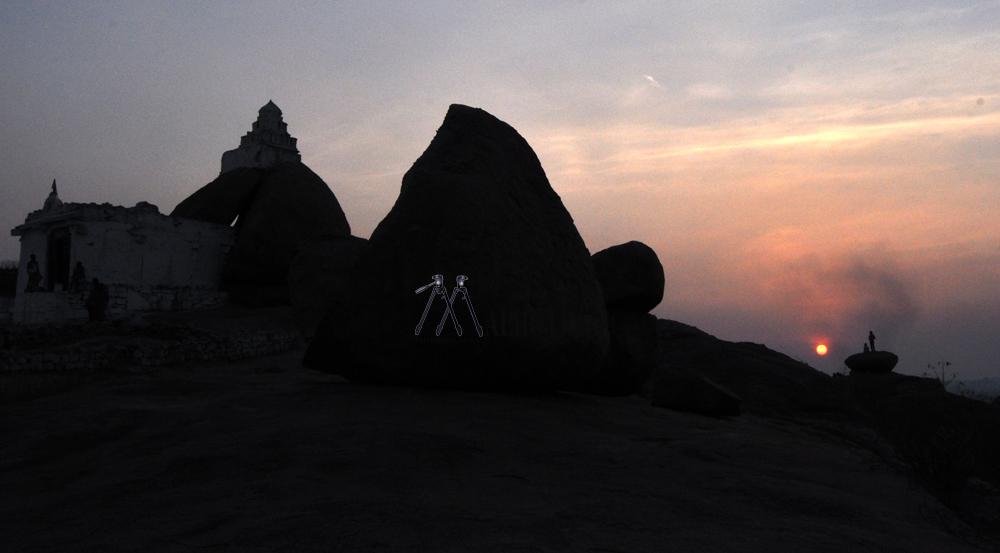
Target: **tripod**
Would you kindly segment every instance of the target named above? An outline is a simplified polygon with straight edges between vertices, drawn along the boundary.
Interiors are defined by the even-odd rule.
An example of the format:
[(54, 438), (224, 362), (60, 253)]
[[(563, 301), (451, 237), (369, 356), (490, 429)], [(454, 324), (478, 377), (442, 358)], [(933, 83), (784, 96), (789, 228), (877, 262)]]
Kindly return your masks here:
[[(457, 284), (453, 291), (449, 302), (448, 309), (453, 309), (455, 298), (458, 293), (462, 293), (462, 298), (466, 303), (469, 308), (470, 312), (478, 333), (479, 337), (483, 337), (483, 331), (475, 314), (473, 306), (467, 290), (463, 284), (469, 279), (463, 275), (459, 275), (456, 279)], [(449, 313), (447, 310), (437, 328), (437, 334), (439, 335)], [(454, 314), (452, 310), (451, 314), (454, 320)]]
[(432, 275), (433, 282), (416, 290), (415, 293), (419, 294), (432, 287), (432, 293), (429, 297), (422, 316), (415, 330), (415, 335), (419, 335), (428, 312), (434, 299), (439, 295), (446, 301), (446, 309), (444, 317), (436, 330), (436, 335), (439, 336), (443, 328), (446, 319), (449, 313), (451, 314), (458, 336), (462, 336), (462, 330), (455, 318), (449, 297), (445, 286), (443, 286), (443, 274)]

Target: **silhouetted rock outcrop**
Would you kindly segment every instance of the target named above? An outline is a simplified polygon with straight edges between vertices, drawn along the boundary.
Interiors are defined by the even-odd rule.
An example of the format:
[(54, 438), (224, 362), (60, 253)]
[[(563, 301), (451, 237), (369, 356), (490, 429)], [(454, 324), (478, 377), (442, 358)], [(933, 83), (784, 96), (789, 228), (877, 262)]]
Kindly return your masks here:
[(246, 212), (242, 213), (237, 223), (238, 232), (236, 242), (228, 258), (223, 273), (223, 282), (241, 285), (287, 285), (287, 274), (292, 260), (298, 252), (300, 244), (317, 236), (350, 236), (350, 227), (336, 197), (323, 180), (302, 163), (283, 162), (270, 169), (255, 169), (261, 172), (261, 181)]
[(875, 373), (880, 373), (891, 372), (898, 362), (898, 358), (894, 353), (883, 351), (877, 351), (875, 352), (864, 352), (851, 355), (845, 360), (845, 364), (852, 372)]
[[(550, 185), (532, 148), (513, 128), (482, 110), (453, 104), (433, 141), (402, 179), (401, 193), (392, 209), (372, 234), (368, 249), (359, 258), (348, 281), (352, 293), (343, 310), (333, 310), (320, 326), (303, 362), (306, 366), (342, 375), (352, 381), (482, 389), (553, 390), (575, 385), (592, 377), (608, 351), (608, 330), (602, 295), (589, 254), (568, 212)], [(450, 296), (458, 274), (470, 278), (466, 285), (484, 334), (479, 337), (466, 302), (456, 299), (455, 308), (463, 333), (459, 338), (450, 317), (438, 337), (434, 333), (445, 312), (444, 299), (434, 299), (419, 336), (414, 333), (432, 291), (413, 292), (440, 273)]]
[(299, 252), (292, 261), (288, 274), (290, 299), (300, 330), (305, 338), (312, 338), (318, 325), (334, 303), (342, 305), (350, 295), (347, 286), (348, 275), (369, 242), (365, 239), (353, 236), (347, 237), (332, 237), (326, 240), (308, 242), (302, 245)]
[(660, 353), (660, 359), (649, 382), (644, 387), (640, 395), (652, 397), (654, 384), (665, 374), (687, 374), (706, 377), (732, 391), (741, 398), (743, 411), (765, 416), (834, 413), (858, 415), (858, 408), (849, 391), (834, 384), (833, 378), (783, 354), (769, 349), (763, 345), (746, 342), (735, 343), (719, 339), (694, 327), (674, 321), (659, 319), (657, 323)]
[(350, 226), (334, 194), (322, 179), (301, 162), (282, 162), (270, 168), (238, 168), (225, 173), (178, 204), (170, 216), (230, 224), (236, 219), (237, 234), (236, 241), (226, 260), (222, 276), (223, 285), (237, 302), (247, 305), (258, 306), (288, 301), (287, 276), (291, 262), (303, 242), (319, 236), (350, 237)]
[(665, 280), (662, 266), (654, 250), (639, 241), (631, 241), (624, 244), (613, 246), (596, 253), (591, 257), (604, 295), (605, 304), (608, 309), (621, 309), (644, 312), (648, 312), (657, 306), (663, 299)]
[(675, 410), (696, 413), (711, 416), (737, 416), (741, 414), (740, 408), (741, 400), (736, 394), (708, 378), (687, 374), (667, 372), (659, 377), (654, 385), (651, 401), (651, 406), (669, 408)]

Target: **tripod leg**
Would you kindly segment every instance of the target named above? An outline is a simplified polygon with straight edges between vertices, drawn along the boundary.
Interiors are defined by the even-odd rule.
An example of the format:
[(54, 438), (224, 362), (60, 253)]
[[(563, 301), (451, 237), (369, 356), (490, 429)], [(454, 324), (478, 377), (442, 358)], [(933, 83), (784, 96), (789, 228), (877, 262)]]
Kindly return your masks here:
[(432, 292), (432, 293), (429, 297), (421, 318), (415, 330), (415, 335), (419, 335), (423, 325), (432, 303), (435, 298), (436, 293)]
[[(445, 314), (436, 330), (436, 335), (439, 336), (448, 315), (450, 314), (452, 319), (458, 336), (462, 336), (462, 327), (458, 324), (451, 299), (447, 296), (446, 288), (442, 287), (442, 296), (445, 300), (447, 305)], [(455, 295), (453, 291), (452, 300)]]
[[(454, 316), (451, 309), (458, 291), (457, 286), (453, 291), (450, 298), (445, 297), (448, 306), (439, 323), (436, 329), (436, 336), (439, 336), (442, 331), (448, 317), (450, 313)], [(461, 336), (461, 331), (458, 331), (458, 335)]]
[(483, 337), (483, 331), (481, 327), (475, 314), (473, 306), (467, 290), (463, 288), (463, 298), (467, 304), (469, 308), (470, 312), (478, 333), (479, 337)]

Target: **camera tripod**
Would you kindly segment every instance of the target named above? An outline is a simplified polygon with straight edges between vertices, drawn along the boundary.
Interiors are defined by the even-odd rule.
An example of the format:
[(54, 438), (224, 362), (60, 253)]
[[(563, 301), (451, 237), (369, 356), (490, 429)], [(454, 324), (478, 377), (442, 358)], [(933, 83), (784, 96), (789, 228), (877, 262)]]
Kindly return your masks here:
[(415, 330), (415, 334), (419, 335), (433, 301), (440, 294), (446, 303), (446, 310), (436, 330), (436, 336), (440, 336), (449, 314), (452, 319), (458, 336), (462, 336), (462, 329), (457, 320), (453, 306), (457, 294), (461, 293), (463, 299), (468, 306), (479, 336), (483, 337), (483, 331), (476, 317), (468, 291), (464, 284), (468, 279), (465, 275), (459, 275), (456, 279), (456, 286), (449, 299), (446, 288), (443, 284), (443, 275), (432, 275), (433, 282), (416, 290), (416, 295), (432, 287), (432, 292), (428, 300), (421, 318)]
[(436, 336), (439, 336), (443, 328), (447, 316), (451, 314), (458, 336), (462, 336), (462, 330), (455, 317), (451, 305), (451, 301), (448, 296), (446, 287), (443, 284), (443, 274), (432, 275), (433, 282), (418, 289), (414, 293), (419, 294), (432, 287), (432, 292), (428, 300), (420, 320), (415, 330), (415, 335), (419, 335), (430, 307), (436, 297), (440, 294), (446, 303), (446, 310), (441, 322), (436, 329)]
[[(453, 304), (454, 305), (456, 294), (461, 293), (463, 299), (469, 308), (472, 318), (477, 330), (479, 337), (483, 337), (483, 331), (475, 314), (473, 306), (467, 289), (464, 284), (469, 278), (463, 275), (459, 275), (456, 279), (456, 286), (453, 290), (449, 302), (448, 307), (454, 320)], [(437, 328), (437, 334), (439, 335), (444, 325), (449, 312), (447, 310)], [(461, 336), (461, 332), (459, 329), (459, 336)]]

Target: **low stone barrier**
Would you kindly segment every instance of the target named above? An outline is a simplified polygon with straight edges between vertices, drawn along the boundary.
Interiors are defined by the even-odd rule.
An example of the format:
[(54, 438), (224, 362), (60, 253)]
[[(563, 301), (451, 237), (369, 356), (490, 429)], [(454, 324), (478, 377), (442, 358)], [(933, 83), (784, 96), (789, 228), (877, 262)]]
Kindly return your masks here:
[(286, 351), (295, 347), (300, 339), (296, 331), (240, 331), (221, 336), (202, 336), (178, 342), (165, 341), (161, 343), (147, 342), (117, 345), (106, 344), (71, 346), (48, 352), (25, 352), (0, 350), (0, 371), (53, 371), (94, 370), (112, 367), (136, 366), (150, 367), (191, 362), (201, 362), (218, 360), (229, 361), (265, 356)]

